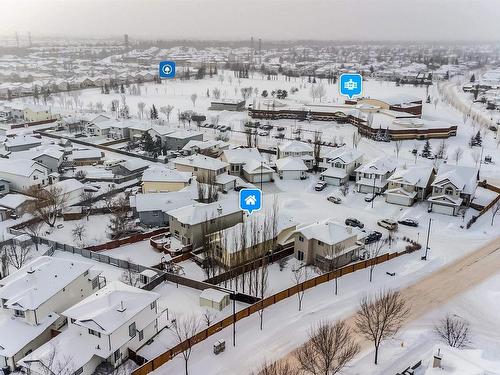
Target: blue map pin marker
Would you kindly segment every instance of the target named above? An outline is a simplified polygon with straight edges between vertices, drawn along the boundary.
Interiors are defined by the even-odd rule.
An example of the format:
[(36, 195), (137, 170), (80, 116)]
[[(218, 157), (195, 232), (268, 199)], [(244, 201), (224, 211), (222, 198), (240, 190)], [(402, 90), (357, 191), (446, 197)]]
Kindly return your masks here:
[(339, 82), (339, 86), (340, 94), (344, 96), (348, 96), (350, 100), (355, 96), (360, 96), (362, 93), (362, 76), (359, 74), (341, 74)]
[(246, 211), (250, 214), (254, 211), (258, 211), (261, 209), (262, 201), (262, 191), (259, 189), (242, 189), (239, 193), (239, 201), (240, 209)]

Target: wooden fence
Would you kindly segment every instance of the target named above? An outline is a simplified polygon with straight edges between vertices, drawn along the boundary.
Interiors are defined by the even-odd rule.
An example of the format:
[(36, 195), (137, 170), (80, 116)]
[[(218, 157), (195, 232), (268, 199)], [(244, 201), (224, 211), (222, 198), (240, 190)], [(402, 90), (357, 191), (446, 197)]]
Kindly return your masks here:
[(379, 264), (408, 253), (406, 250), (405, 252), (387, 253), (374, 258), (349, 265), (339, 269), (310, 279), (275, 294), (255, 303), (244, 309), (240, 310), (234, 315), (225, 318), (175, 346), (147, 362), (132, 372), (132, 375), (145, 375), (153, 371), (166, 363), (185, 350), (204, 340), (225, 328), (259, 311), (263, 308), (266, 308), (298, 293), (330, 281), (336, 278), (367, 268), (373, 264)]
[(467, 222), (466, 227), (468, 230), (477, 220), (477, 219), (483, 215), (495, 205), (500, 199), (500, 187), (495, 186), (487, 183), (486, 181), (481, 181), (478, 185), (486, 189), (494, 192), (498, 195), (487, 205), (483, 207), (477, 215), (472, 216), (472, 218)]
[(154, 231), (132, 235), (132, 236), (116, 240), (93, 246), (86, 247), (86, 249), (96, 252), (113, 249), (121, 246), (138, 242), (143, 240), (148, 239), (152, 236), (164, 233), (168, 231), (168, 228), (161, 228)]

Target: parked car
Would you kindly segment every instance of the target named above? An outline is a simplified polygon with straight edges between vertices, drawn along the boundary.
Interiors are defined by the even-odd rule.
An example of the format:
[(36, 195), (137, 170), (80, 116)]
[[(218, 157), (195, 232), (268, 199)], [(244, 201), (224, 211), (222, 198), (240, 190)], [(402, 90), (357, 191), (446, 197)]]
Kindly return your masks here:
[(246, 187), (244, 186), (237, 186), (233, 189), (237, 192), (238, 192)]
[(372, 193), (368, 193), (364, 198), (365, 202), (371, 202), (375, 199), (376, 195), (377, 194)]
[(345, 225), (355, 227), (357, 227), (361, 229), (364, 228), (364, 224), (362, 223), (358, 220), (354, 218), (347, 218), (345, 221)]
[(324, 190), (327, 186), (327, 183), (323, 181), (318, 181), (316, 185), (315, 184), (315, 189), (316, 191), (320, 191)]
[(382, 233), (377, 231), (373, 231), (364, 238), (364, 243), (366, 244), (370, 244), (379, 241), (382, 237)]
[(260, 137), (261, 136), (267, 136), (269, 135), (269, 131), (262, 131), (258, 133)]
[(391, 219), (382, 219), (378, 221), (377, 224), (382, 227), (389, 230), (393, 230), (397, 229), (398, 225), (399, 224), (395, 221)]
[(335, 196), (329, 196), (328, 195), (327, 200), (335, 204), (339, 204), (341, 203), (341, 199)]
[(278, 127), (277, 130), (279, 131), (283, 131), (286, 129), (283, 127)]
[(403, 225), (415, 227), (418, 227), (418, 221), (408, 218), (404, 218), (406, 219), (399, 220), (398, 223)]

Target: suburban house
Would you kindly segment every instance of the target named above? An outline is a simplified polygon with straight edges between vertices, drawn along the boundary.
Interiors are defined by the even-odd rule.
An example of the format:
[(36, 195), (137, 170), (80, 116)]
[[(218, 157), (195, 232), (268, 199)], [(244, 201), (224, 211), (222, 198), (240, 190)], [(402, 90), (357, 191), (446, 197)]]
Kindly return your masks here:
[(78, 150), (72, 150), (72, 154), (67, 157), (68, 161), (72, 161), (75, 165), (90, 165), (94, 163), (100, 163), (104, 158), (104, 152), (97, 149), (76, 149)]
[(190, 141), (203, 141), (203, 133), (198, 131), (192, 130), (173, 130), (167, 127), (163, 126), (154, 126), (149, 132), (153, 139), (156, 137), (161, 139), (162, 146), (169, 150), (180, 150)]
[(39, 163), (47, 168), (49, 173), (59, 172), (59, 168), (63, 161), (64, 157), (64, 151), (58, 146), (52, 145), (54, 146), (46, 147), (41, 146), (31, 149), (17, 152), (13, 152), (9, 155), (9, 159), (30, 159), (35, 161)]
[(47, 373), (47, 369), (55, 371), (49, 367), (54, 363), (67, 363), (67, 374), (91, 375), (101, 363), (106, 362), (113, 367), (117, 367), (129, 358), (129, 350), (137, 351), (159, 332), (158, 322), (159, 312), (157, 302), (160, 295), (154, 292), (142, 290), (115, 280), (62, 313), (68, 320), (68, 327), (62, 332), (46, 344), (24, 357), (19, 363), (29, 372), (42, 375)]
[(288, 180), (293, 179), (297, 180), (300, 179), (306, 179), (307, 177), (308, 166), (304, 163), (303, 159), (298, 157), (287, 157), (276, 160), (276, 168), (279, 178)]
[(127, 176), (132, 175), (139, 174), (149, 168), (150, 163), (145, 160), (137, 158), (131, 158), (126, 160), (111, 167), (112, 172), (116, 175)]
[(41, 139), (28, 135), (16, 135), (16, 136), (5, 141), (4, 145), (6, 151), (13, 152), (24, 151), (41, 145)]
[[(228, 267), (233, 267), (243, 263), (249, 262), (257, 258), (262, 257), (263, 253), (269, 251), (275, 251), (276, 249), (288, 244), (293, 243), (297, 223), (290, 217), (278, 214), (276, 220), (276, 232), (274, 238), (269, 238), (273, 235), (269, 233), (269, 228), (265, 228), (265, 219), (263, 214), (259, 215), (257, 212), (252, 218), (253, 221), (247, 220), (225, 229), (221, 231), (217, 231), (210, 235), (210, 242), (214, 249), (214, 254), (217, 261)], [(275, 241), (275, 249), (267, 248), (271, 241)]]
[(212, 157), (218, 157), (222, 150), (228, 150), (229, 144), (225, 142), (217, 140), (209, 140), (203, 141), (191, 140), (181, 149), (190, 154), (195, 154), (197, 153)]
[(196, 203), (167, 212), (170, 217), (169, 224), (172, 235), (180, 242), (182, 246), (192, 246), (193, 249), (203, 247), (206, 235), (228, 228), (242, 222), (243, 218), (243, 213), (240, 209), (237, 200), (223, 200), (207, 204), (203, 203)]
[(130, 196), (130, 205), (133, 209), (141, 224), (148, 226), (158, 227), (167, 226), (170, 218), (167, 212), (193, 203), (193, 193), (190, 191), (186, 191), (176, 191), (161, 193), (156, 193), (138, 194)]
[(392, 158), (380, 157), (370, 162), (362, 165), (355, 170), (356, 174), (356, 183), (357, 191), (363, 193), (372, 193), (379, 194), (385, 191), (388, 184), (388, 177), (393, 174), (397, 166), (397, 162)]
[(354, 228), (338, 224), (331, 219), (327, 219), (322, 221), (298, 227), (295, 234), (294, 245), (295, 257), (306, 264), (314, 264), (324, 269), (329, 269), (332, 261), (336, 261), (336, 266), (341, 267), (357, 259), (362, 245), (359, 245), (358, 239), (366, 235)]
[(429, 206), (429, 211), (452, 215), (457, 215), (461, 206), (469, 204), (472, 199), (478, 184), (478, 169), (473, 167), (469, 167), (444, 164), (439, 168), (436, 176), (432, 184), (432, 195), (428, 198)]
[(264, 182), (269, 182), (273, 180), (273, 175), (274, 171), (272, 169), (263, 159), (259, 151), (255, 148), (235, 148), (237, 149), (224, 150), (220, 160), (226, 161), (229, 165), (229, 174), (243, 177), (248, 181), (253, 183)]
[(27, 159), (16, 159), (12, 160), (8, 159), (0, 159), (0, 179), (3, 179), (9, 182), (11, 189), (20, 192), (25, 191), (33, 186), (40, 188), (48, 184), (49, 182), (48, 173), (48, 169), (37, 162)]
[(15, 216), (20, 217), (26, 212), (29, 208), (30, 203), (34, 198), (21, 194), (12, 193), (4, 196), (0, 199), (0, 207), (7, 209), (10, 214), (15, 214)]
[(0, 196), (2, 196), (9, 193), (10, 191), (10, 184), (7, 180), (3, 179), (0, 179)]
[(155, 193), (177, 191), (182, 189), (189, 185), (193, 177), (192, 172), (183, 172), (176, 169), (171, 169), (161, 166), (151, 166), (143, 172), (142, 181), (142, 193)]
[(435, 174), (434, 168), (431, 166), (416, 166), (405, 169), (398, 169), (388, 180), (388, 187), (385, 193), (386, 202), (406, 206), (411, 206), (416, 201), (424, 201), (431, 190), (431, 184), (434, 178)]
[(62, 180), (51, 185), (51, 189), (55, 192), (59, 192), (59, 195), (63, 197), (64, 206), (69, 206), (74, 205), (78, 203), (82, 200), (81, 196), (84, 191), (84, 185), (79, 181), (73, 178), (70, 179)]
[(313, 147), (309, 144), (304, 142), (293, 140), (279, 145), (277, 149), (277, 157), (278, 159), (290, 157), (298, 158), (302, 159), (308, 168), (308, 169), (312, 169), (314, 162), (314, 152)]
[(355, 149), (348, 149), (344, 148), (335, 149), (323, 156), (323, 160), (320, 166), (325, 169), (321, 174), (321, 180), (325, 181), (327, 184), (337, 186), (343, 185), (347, 183), (351, 177), (355, 178), (355, 170), (362, 164), (362, 152)]
[(176, 169), (181, 172), (190, 172), (194, 176), (196, 176), (199, 182), (208, 183), (213, 183), (216, 177), (226, 172), (228, 167), (227, 163), (217, 159), (202, 155), (192, 155), (188, 157), (175, 159), (174, 164)]
[(252, 183), (268, 182), (272, 182), (274, 180), (273, 177), (274, 171), (267, 163), (253, 159), (251, 159), (243, 165), (243, 177), (248, 181)]
[(0, 318), (0, 367), (8, 366), (12, 371), (17, 365), (18, 361), (41, 345), (50, 340), (53, 329), (59, 329), (64, 322), (64, 318), (59, 315), (66, 309), (100, 288), (99, 272), (91, 270), (92, 265), (67, 259), (41, 256), (25, 265), (14, 273), (0, 280), (0, 299), (1, 303)]

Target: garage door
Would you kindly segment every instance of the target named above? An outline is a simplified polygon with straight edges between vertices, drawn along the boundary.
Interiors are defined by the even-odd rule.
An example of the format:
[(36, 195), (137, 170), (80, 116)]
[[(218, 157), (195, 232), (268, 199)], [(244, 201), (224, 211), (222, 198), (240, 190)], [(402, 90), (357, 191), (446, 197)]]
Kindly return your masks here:
[[(267, 173), (263, 174), (262, 175), (262, 182), (270, 182), (271, 180), (271, 174)], [(261, 175), (259, 174), (253, 176), (253, 182), (261, 182)]]
[(396, 194), (386, 194), (386, 202), (389, 203), (407, 206), (409, 206), (412, 204), (412, 200), (409, 198), (408, 197)]
[(432, 207), (432, 211), (438, 213), (440, 213), (450, 215), (454, 215), (454, 207), (452, 206), (439, 205), (434, 203)]

